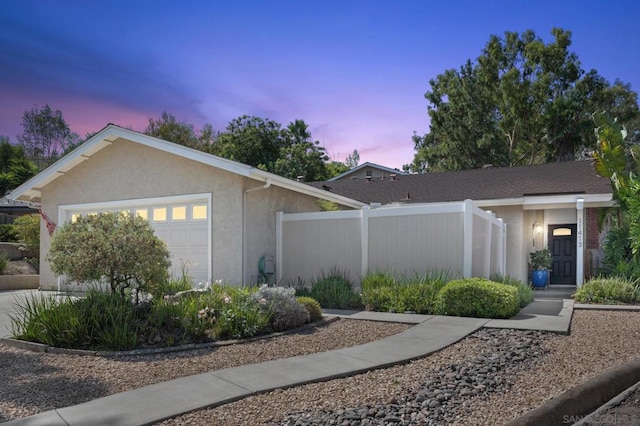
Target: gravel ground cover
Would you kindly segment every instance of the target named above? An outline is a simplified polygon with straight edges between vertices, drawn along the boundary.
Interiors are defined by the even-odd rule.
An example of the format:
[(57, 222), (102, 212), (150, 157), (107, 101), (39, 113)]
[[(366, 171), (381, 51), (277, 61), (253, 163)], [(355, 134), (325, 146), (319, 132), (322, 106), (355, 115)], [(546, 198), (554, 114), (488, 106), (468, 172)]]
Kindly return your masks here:
[(582, 423), (583, 426), (613, 425), (620, 426), (634, 426), (640, 424), (640, 386), (636, 385), (635, 389), (626, 396), (619, 404), (612, 406), (601, 412), (593, 415), (590, 419)]
[(328, 324), (281, 336), (251, 342), (208, 349), (152, 355), (109, 358), (32, 352), (0, 345), (0, 422), (28, 416), (44, 411), (77, 404), (116, 393), (180, 377), (246, 364), (343, 348), (362, 344), (402, 332), (411, 326), (403, 324), (342, 319)]
[(160, 425), (303, 425), (320, 424), (351, 425), (430, 424), (487, 425), (502, 424), (608, 369), (640, 356), (640, 312), (586, 311), (578, 310), (574, 312), (570, 336), (538, 332), (484, 329), (437, 353), (405, 365), (370, 372), (347, 378), (297, 387), (254, 396), (215, 408), (195, 412), (165, 421)]

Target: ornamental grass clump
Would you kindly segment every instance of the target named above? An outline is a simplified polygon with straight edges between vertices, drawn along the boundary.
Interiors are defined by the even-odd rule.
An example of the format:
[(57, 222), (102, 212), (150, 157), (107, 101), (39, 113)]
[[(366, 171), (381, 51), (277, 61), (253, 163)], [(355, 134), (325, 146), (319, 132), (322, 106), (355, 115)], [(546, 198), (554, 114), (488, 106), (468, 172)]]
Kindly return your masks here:
[(354, 290), (347, 273), (337, 268), (333, 268), (327, 273), (323, 272), (316, 278), (312, 282), (309, 296), (317, 300), (324, 309), (360, 309), (362, 306), (361, 296)]
[(14, 302), (14, 313), (10, 315), (12, 335), (16, 338), (58, 347), (93, 350), (125, 350), (135, 348), (138, 340), (138, 334), (143, 327), (144, 319), (143, 311), (121, 296), (91, 290), (82, 298), (67, 297), (59, 299), (49, 296), (31, 294)]
[(263, 284), (256, 292), (252, 294), (252, 298), (264, 307), (265, 311), (269, 312), (270, 316), (270, 326), (273, 331), (281, 331), (298, 327), (309, 322), (309, 313), (306, 307), (297, 300), (295, 289), (291, 288), (277, 287), (269, 287)]
[(362, 302), (367, 310), (383, 312), (413, 312), (423, 314), (433, 313), (433, 306), (436, 296), (440, 290), (447, 282), (447, 274), (439, 272), (428, 272), (421, 275), (416, 273), (413, 277), (396, 279), (391, 272), (378, 272), (368, 274), (361, 280), (362, 292)]
[(518, 312), (519, 307), (518, 293), (516, 287), (505, 285), (481, 278), (468, 278), (470, 279), (455, 280), (450, 282), (443, 287), (436, 298), (434, 309), (435, 313), (441, 315), (486, 318), (510, 318)]
[(584, 303), (617, 304), (636, 304), (640, 302), (640, 297), (639, 280), (618, 276), (619, 277), (601, 278), (595, 278), (590, 280), (581, 286), (574, 294), (574, 298), (577, 302)]

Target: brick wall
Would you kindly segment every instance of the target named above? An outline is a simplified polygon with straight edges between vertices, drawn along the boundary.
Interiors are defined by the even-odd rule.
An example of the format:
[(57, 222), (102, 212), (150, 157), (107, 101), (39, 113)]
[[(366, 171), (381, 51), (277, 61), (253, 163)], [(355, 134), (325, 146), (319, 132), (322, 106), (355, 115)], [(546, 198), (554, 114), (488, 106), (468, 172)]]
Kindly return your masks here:
[(598, 210), (597, 208), (586, 208), (586, 249), (600, 249), (599, 238), (599, 232), (597, 224)]

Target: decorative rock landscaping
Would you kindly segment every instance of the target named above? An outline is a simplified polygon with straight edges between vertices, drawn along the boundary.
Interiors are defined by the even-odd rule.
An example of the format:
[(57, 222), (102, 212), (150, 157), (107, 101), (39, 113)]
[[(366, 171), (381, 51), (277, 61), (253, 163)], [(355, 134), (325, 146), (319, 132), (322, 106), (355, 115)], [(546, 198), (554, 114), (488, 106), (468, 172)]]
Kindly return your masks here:
[(461, 413), (468, 414), (467, 401), (476, 396), (498, 393), (507, 393), (512, 383), (509, 378), (517, 371), (534, 367), (539, 357), (548, 352), (539, 345), (546, 337), (546, 333), (527, 331), (484, 329), (470, 337), (487, 342), (489, 350), (469, 360), (451, 364), (445, 368), (436, 367), (427, 374), (427, 378), (417, 390), (411, 392), (399, 399), (392, 397), (388, 403), (361, 407), (289, 415), (281, 424), (291, 426), (303, 426), (313, 424), (339, 425), (346, 426), (402, 424), (448, 424), (455, 421)]
[[(315, 383), (253, 396), (228, 404), (179, 416), (160, 423), (165, 426), (210, 424), (239, 425), (275, 425), (338, 424), (342, 412), (342, 425), (383, 424), (382, 419), (389, 425), (402, 424), (402, 414), (406, 416), (403, 424), (502, 425), (541, 405), (545, 402), (613, 367), (640, 356), (639, 336), (640, 324), (640, 312), (585, 311), (576, 310), (573, 315), (571, 333), (567, 335), (518, 331), (480, 331), (457, 343), (427, 357), (407, 364), (327, 382)], [(477, 394), (469, 394), (461, 389), (456, 393), (459, 380), (445, 374), (458, 372), (451, 369), (451, 365), (477, 369), (482, 359), (487, 367), (486, 379), (493, 380), (493, 385), (488, 382), (487, 390)], [(433, 386), (451, 394), (436, 416), (437, 406), (427, 410), (422, 405), (429, 397), (428, 380), (433, 380)], [(423, 421), (411, 420), (411, 414), (426, 416)], [(416, 399), (422, 390), (425, 400), (417, 403)], [(528, 343), (526, 339), (532, 339), (529, 352), (524, 348)], [(503, 363), (509, 355), (512, 360), (507, 364)], [(368, 413), (372, 408), (376, 410), (374, 415)], [(355, 417), (347, 420), (346, 413)], [(455, 391), (448, 391), (450, 383)]]

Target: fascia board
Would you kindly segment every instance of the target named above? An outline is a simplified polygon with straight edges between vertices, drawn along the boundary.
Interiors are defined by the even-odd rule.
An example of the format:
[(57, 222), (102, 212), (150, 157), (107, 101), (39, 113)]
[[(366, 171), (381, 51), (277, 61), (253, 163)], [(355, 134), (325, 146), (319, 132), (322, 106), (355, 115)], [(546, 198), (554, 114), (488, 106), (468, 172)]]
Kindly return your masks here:
[(123, 139), (179, 156), (243, 176), (249, 176), (253, 167), (248, 166), (190, 148), (113, 125), (109, 125), (71, 152), (11, 192), (8, 196), (12, 199), (24, 201), (30, 201), (40, 197), (40, 191), (33, 188), (42, 188), (80, 163), (88, 159), (94, 154), (118, 139)]
[(549, 209), (570, 208), (575, 208), (578, 199), (583, 199), (586, 207), (607, 207), (615, 205), (611, 194), (570, 194), (572, 195), (551, 196), (529, 197), (525, 197), (525, 202), (523, 205), (523, 210)]
[(515, 198), (494, 199), (482, 200), (473, 200), (474, 206), (481, 207), (490, 207), (513, 206), (524, 205), (524, 197), (517, 197)]
[(492, 207), (513, 206), (522, 205), (524, 210), (549, 209), (567, 208), (568, 207), (573, 208), (578, 198), (584, 199), (585, 203), (592, 207), (606, 207), (615, 205), (612, 199), (612, 194), (608, 194), (574, 194), (562, 195), (540, 196), (532, 196), (500, 199), (478, 200), (473, 201), (474, 205), (478, 207)]
[(409, 175), (406, 172), (394, 169), (384, 166), (369, 162), (364, 162), (366, 163), (361, 164), (328, 180), (326, 181), (334, 181), (354, 173), (366, 167), (371, 167), (385, 172), (392, 173), (396, 173), (399, 175)]
[(15, 200), (30, 201), (40, 196), (40, 189), (80, 163), (90, 158), (90, 156), (111, 143), (114, 127), (113, 125), (109, 125), (71, 152), (9, 193), (8, 197)]
[(359, 209), (369, 204), (329, 192), (323, 189), (316, 188), (301, 182), (297, 182), (259, 169), (253, 168), (252, 173), (249, 177), (265, 183), (267, 179), (270, 179), (273, 185), (296, 192), (334, 202), (346, 206)]

